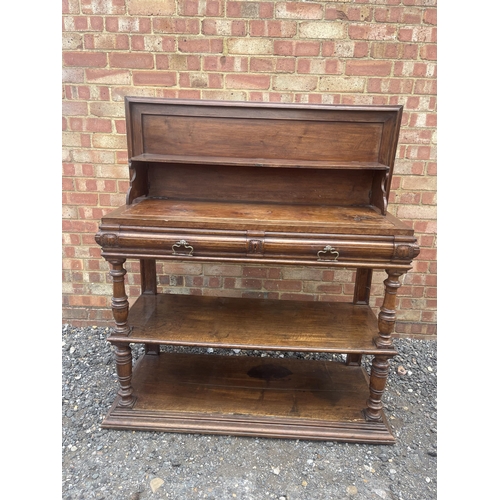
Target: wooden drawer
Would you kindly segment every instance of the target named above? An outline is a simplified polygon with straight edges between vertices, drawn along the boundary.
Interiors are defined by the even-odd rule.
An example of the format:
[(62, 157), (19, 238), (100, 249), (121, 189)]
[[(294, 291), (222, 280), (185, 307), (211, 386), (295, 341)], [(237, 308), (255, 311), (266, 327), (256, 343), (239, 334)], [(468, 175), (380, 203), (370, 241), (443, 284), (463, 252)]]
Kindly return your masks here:
[(394, 252), (394, 245), (392, 238), (384, 239), (377, 239), (377, 237), (341, 238), (337, 237), (327, 238), (320, 238), (312, 236), (305, 238), (282, 237), (266, 235), (263, 246), (264, 257), (281, 259), (300, 260), (307, 262), (334, 262), (347, 263), (351, 261), (390, 261)]
[(190, 258), (218, 256), (235, 257), (246, 255), (247, 241), (244, 233), (228, 234), (227, 232), (211, 234), (201, 234), (197, 232), (155, 232), (127, 231), (121, 231), (114, 233), (102, 233), (96, 239), (103, 248), (112, 247), (108, 250), (115, 250), (128, 255), (138, 254), (147, 255), (190, 259)]
[(337, 262), (343, 264), (362, 262), (390, 262), (394, 257), (395, 247), (393, 237), (369, 236), (338, 236), (330, 237), (326, 235), (302, 234), (298, 236), (255, 231), (211, 231), (204, 234), (194, 230), (167, 230), (143, 231), (139, 229), (120, 229), (111, 232), (104, 230), (96, 234), (96, 240), (103, 248), (103, 255), (132, 255), (182, 259), (224, 258), (233, 260), (281, 262), (302, 262), (306, 264)]

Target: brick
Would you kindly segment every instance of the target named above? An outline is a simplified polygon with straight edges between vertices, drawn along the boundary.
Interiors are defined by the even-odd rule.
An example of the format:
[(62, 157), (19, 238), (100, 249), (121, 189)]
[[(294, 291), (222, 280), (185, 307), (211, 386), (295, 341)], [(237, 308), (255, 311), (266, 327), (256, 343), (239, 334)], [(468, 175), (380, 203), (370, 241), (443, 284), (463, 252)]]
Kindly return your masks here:
[(319, 78), (318, 90), (324, 92), (363, 92), (365, 84), (365, 79), (361, 78), (346, 77), (336, 76), (323, 76)]
[[(397, 217), (404, 219), (412, 220), (417, 219), (430, 219), (435, 220), (437, 215), (436, 208), (435, 206), (428, 205), (424, 206), (399, 206), (397, 209)], [(420, 255), (419, 258), (423, 258)]]
[(277, 2), (275, 9), (275, 18), (292, 19), (323, 19), (323, 7), (320, 3), (287, 2)]
[(97, 34), (95, 35), (85, 35), (85, 48), (88, 49), (115, 50), (129, 50), (129, 38), (127, 35), (113, 34)]
[(433, 61), (437, 60), (437, 46), (435, 45), (424, 45), (420, 50), (420, 57), (425, 60), (433, 60)]
[(388, 61), (358, 61), (347, 61), (346, 64), (345, 74), (355, 76), (387, 76), (391, 73), (392, 67), (392, 62)]
[(229, 276), (233, 277), (242, 275), (242, 269), (240, 265), (232, 265), (210, 264), (203, 264), (204, 275), (223, 276)]
[(377, 40), (395, 40), (397, 35), (397, 28), (393, 26), (374, 24), (351, 24), (348, 28), (348, 35), (350, 39)]
[(154, 18), (153, 21), (153, 32), (166, 33), (191, 34), (199, 34), (200, 30), (200, 23), (198, 19), (169, 18)]
[(299, 41), (284, 41), (278, 40), (274, 42), (274, 54), (280, 55), (291, 56), (318, 56), (320, 53), (321, 44), (319, 42)]
[(436, 80), (430, 80), (420, 79), (415, 82), (414, 91), (415, 94), (428, 94), (437, 95), (437, 84)]
[(252, 57), (250, 60), (250, 71), (261, 72), (273, 72), (274, 70), (275, 59), (270, 57), (266, 58), (258, 58)]
[(340, 74), (342, 69), (340, 64), (338, 60), (331, 59), (327, 60), (305, 59), (299, 59), (297, 65), (297, 73), (327, 74)]
[(152, 54), (132, 53), (111, 53), (109, 57), (110, 61), (110, 66), (116, 68), (151, 69), (154, 67), (154, 59)]
[(254, 18), (258, 18), (260, 15), (260, 7), (259, 2), (249, 2), (237, 1), (239, 2), (228, 1), (226, 5), (226, 16), (229, 17)]
[(81, 163), (93, 163), (110, 164), (115, 163), (115, 157), (113, 151), (103, 151), (81, 150), (72, 150), (72, 156), (75, 161)]
[(63, 52), (63, 62), (65, 66), (93, 67), (105, 67), (107, 64), (107, 57), (105, 53), (99, 52)]
[(179, 2), (178, 9), (178, 14), (188, 16), (220, 16), (222, 13), (222, 0), (209, 0), (205, 1), (193, 0), (187, 0), (185, 1)]
[(112, 2), (108, 1), (96, 0), (81, 0), (81, 4), (82, 12), (88, 14), (101, 14), (106, 15), (121, 14), (125, 14), (125, 0), (113, 0)]
[(128, 11), (129, 15), (148, 16), (162, 16), (171, 15), (176, 13), (176, 0), (128, 0)]
[(402, 188), (407, 190), (420, 191), (436, 191), (437, 187), (437, 181), (436, 177), (409, 176), (405, 176), (402, 180)]
[(407, 94), (412, 92), (414, 81), (410, 79), (392, 78), (388, 79), (378, 78), (370, 78), (367, 87), (367, 91), (371, 93), (396, 94), (401, 93)]
[[(185, 74), (181, 75), (181, 80), (178, 85), (187, 86), (201, 88), (218, 88), (220, 89), (224, 87), (223, 82), (223, 76), (218, 74), (195, 73), (191, 73), (187, 75)], [(185, 77), (188, 77), (188, 83), (185, 84)]]
[(95, 133), (92, 137), (92, 146), (96, 148), (115, 149), (126, 149), (127, 145), (125, 136), (121, 136), (114, 134), (105, 134)]
[(229, 39), (227, 42), (228, 52), (232, 54), (273, 54), (273, 41), (271, 40), (250, 38), (248, 39)]
[(302, 291), (302, 281), (294, 280), (266, 280), (263, 284), (263, 288), (270, 291)]
[(81, 140), (80, 138), (81, 134), (79, 134), (71, 132), (64, 132), (62, 135), (62, 145), (67, 147), (76, 146), (78, 147), (81, 146)]
[(345, 29), (344, 25), (340, 23), (324, 22), (303, 22), (299, 24), (299, 34), (301, 38), (316, 39), (339, 39), (345, 37)]
[(323, 274), (323, 269), (307, 268), (303, 268), (285, 267), (282, 272), (282, 278), (288, 280), (295, 280), (318, 281), (322, 280)]
[(414, 27), (404, 26), (399, 28), (398, 39), (402, 41), (413, 42), (436, 42), (436, 33), (434, 28), (428, 27)]
[(246, 57), (232, 56), (205, 56), (203, 59), (203, 68), (205, 71), (236, 72), (248, 72), (248, 60)]
[(83, 122), (83, 130), (93, 132), (112, 132), (112, 124), (111, 120), (107, 119), (86, 118)]
[(217, 38), (211, 39), (205, 38), (201, 39), (195, 38), (197, 39), (180, 39), (178, 42), (178, 49), (180, 52), (207, 53), (222, 53), (223, 47), (222, 39)]
[(98, 201), (98, 195), (94, 193), (88, 193), (68, 192), (67, 195), (68, 204), (77, 205), (93, 206), (97, 205)]
[(84, 79), (84, 69), (80, 68), (62, 68), (62, 83), (83, 83)]
[(70, 102), (66, 101), (62, 103), (62, 114), (65, 116), (76, 116), (81, 115), (85, 116), (88, 112), (88, 106), (86, 102)]
[[(149, 97), (155, 97), (157, 91), (154, 87), (131, 86), (115, 87), (112, 88), (112, 96), (110, 100), (117, 102), (122, 102), (125, 96), (131, 95)], [(129, 160), (125, 157), (124, 161), (126, 162)], [(124, 115), (122, 114), (118, 117), (123, 117)], [(117, 155), (117, 160), (119, 159)]]
[(208, 35), (231, 36), (246, 36), (246, 23), (243, 21), (238, 21), (222, 19), (204, 19), (202, 25), (202, 33)]
[(224, 90), (203, 90), (201, 94), (203, 99), (212, 99), (218, 101), (247, 101), (247, 95), (245, 92), (233, 90), (234, 91)]
[(304, 282), (304, 292), (312, 294), (325, 294), (323, 293), (338, 295), (342, 295), (343, 288), (341, 284), (327, 284), (315, 282)]
[(437, 25), (437, 9), (433, 8), (426, 8), (424, 12), (423, 18), (423, 22), (427, 24)]
[(118, 17), (105, 17), (105, 26), (107, 31), (112, 32), (137, 33), (151, 33), (151, 22), (149, 18)]
[(295, 72), (295, 67), (296, 59), (294, 58), (277, 58), (276, 61), (276, 72), (279, 73), (281, 72), (286, 73), (291, 73)]
[(63, 51), (70, 50), (75, 50), (83, 48), (83, 41), (84, 39), (82, 35), (75, 33), (62, 33), (62, 47)]
[(74, 14), (79, 13), (80, 9), (79, 0), (63, 0), (62, 5), (62, 13), (65, 14)]
[(177, 73), (173, 72), (159, 71), (135, 71), (133, 74), (133, 85), (138, 85), (167, 86), (168, 87), (175, 86), (177, 83)]
[(90, 27), (89, 25), (89, 31), (96, 31), (102, 32), (104, 28), (104, 21), (102, 17), (94, 16), (93, 16), (89, 18)]
[(89, 114), (91, 115), (103, 117), (124, 117), (125, 113), (124, 107), (123, 103), (96, 102), (91, 102), (89, 106)]
[(297, 27), (295, 22), (282, 21), (260, 20), (258, 21), (250, 21), (249, 26), (249, 32), (251, 36), (261, 36), (278, 38), (279, 37), (293, 37), (297, 31)]
[(232, 75), (227, 75), (225, 80), (227, 88), (242, 89), (268, 89), (271, 81), (271, 77), (267, 75), (259, 75), (237, 74)]
[(297, 91), (311, 91), (316, 89), (318, 81), (317, 77), (313, 76), (302, 76), (282, 75), (278, 75), (273, 77), (273, 90), (284, 91), (290, 90)]

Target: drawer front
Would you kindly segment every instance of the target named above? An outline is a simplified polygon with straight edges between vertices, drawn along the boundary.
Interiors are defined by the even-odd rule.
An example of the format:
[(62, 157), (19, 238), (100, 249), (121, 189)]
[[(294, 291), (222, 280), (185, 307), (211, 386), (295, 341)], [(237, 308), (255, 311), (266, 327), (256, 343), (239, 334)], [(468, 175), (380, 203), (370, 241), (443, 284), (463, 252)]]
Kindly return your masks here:
[(275, 235), (268, 233), (253, 231), (227, 233), (223, 231), (204, 234), (194, 231), (129, 231), (119, 230), (112, 232), (101, 231), (96, 237), (97, 242), (103, 247), (103, 254), (137, 255), (164, 258), (184, 259), (227, 258), (232, 260), (280, 262), (315, 264), (335, 263), (344, 264), (360, 262), (390, 262), (394, 257), (395, 246), (392, 238), (381, 239), (347, 236), (349, 237), (318, 237), (318, 235), (305, 235), (301, 237)]
[(378, 241), (374, 240), (327, 238), (323, 239), (313, 238), (301, 239), (303, 238), (286, 238), (274, 237), (266, 235), (264, 245), (264, 256), (282, 259), (298, 260), (306, 262), (333, 263), (333, 262), (346, 263), (353, 261), (372, 261), (376, 260), (387, 261), (391, 259), (394, 251), (394, 245), (392, 241)]
[(214, 257), (218, 256), (235, 257), (246, 255), (247, 243), (245, 235), (210, 234), (204, 235), (198, 233), (170, 232), (166, 233), (154, 232), (143, 233), (119, 231), (112, 236), (105, 234), (101, 235), (98, 242), (103, 248), (107, 247), (111, 250), (116, 250), (122, 253), (147, 255), (165, 257), (183, 258), (187, 259), (201, 257)]

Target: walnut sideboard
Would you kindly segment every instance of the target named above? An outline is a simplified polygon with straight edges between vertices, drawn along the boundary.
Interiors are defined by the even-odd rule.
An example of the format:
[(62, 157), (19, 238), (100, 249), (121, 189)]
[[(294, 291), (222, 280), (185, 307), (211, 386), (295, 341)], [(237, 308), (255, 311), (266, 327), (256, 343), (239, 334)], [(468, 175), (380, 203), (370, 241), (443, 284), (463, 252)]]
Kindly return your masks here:
[[(130, 184), (125, 204), (102, 218), (96, 240), (110, 265), (113, 290), (111, 304), (115, 325), (108, 339), (114, 346), (119, 387), (117, 397), (101, 426), (109, 428), (329, 440), (391, 444), (395, 439), (384, 415), (382, 399), (389, 371), (389, 360), (397, 354), (391, 338), (396, 318), (396, 295), (401, 275), (409, 271), (419, 249), (412, 229), (386, 211), (402, 114), (402, 106), (352, 106), (212, 101), (127, 97), (125, 101)], [(220, 297), (157, 293), (156, 259), (176, 261), (313, 266), (326, 269), (353, 268), (357, 270), (352, 302), (300, 301)], [(345, 355), (342, 362), (283, 358), (164, 352), (162, 345), (213, 348), (332, 353)], [(125, 259), (139, 259), (142, 292), (130, 309), (125, 285)], [(377, 318), (368, 304), (373, 269), (386, 270), (384, 301)], [(133, 365), (130, 343), (145, 344), (145, 354)], [(361, 362), (363, 354), (373, 357), (368, 375)]]

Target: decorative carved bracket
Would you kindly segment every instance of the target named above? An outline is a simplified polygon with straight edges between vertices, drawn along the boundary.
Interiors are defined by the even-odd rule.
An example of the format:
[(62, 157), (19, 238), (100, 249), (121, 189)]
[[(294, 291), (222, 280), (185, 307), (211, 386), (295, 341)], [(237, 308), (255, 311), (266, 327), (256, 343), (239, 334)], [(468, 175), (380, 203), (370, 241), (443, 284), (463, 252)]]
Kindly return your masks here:
[(409, 243), (400, 244), (396, 243), (393, 256), (393, 259), (398, 260), (403, 260), (408, 261), (412, 260), (420, 253), (420, 249), (418, 245)]
[(117, 245), (118, 243), (118, 235), (114, 233), (98, 232), (95, 236), (95, 241), (102, 247), (112, 247)]

